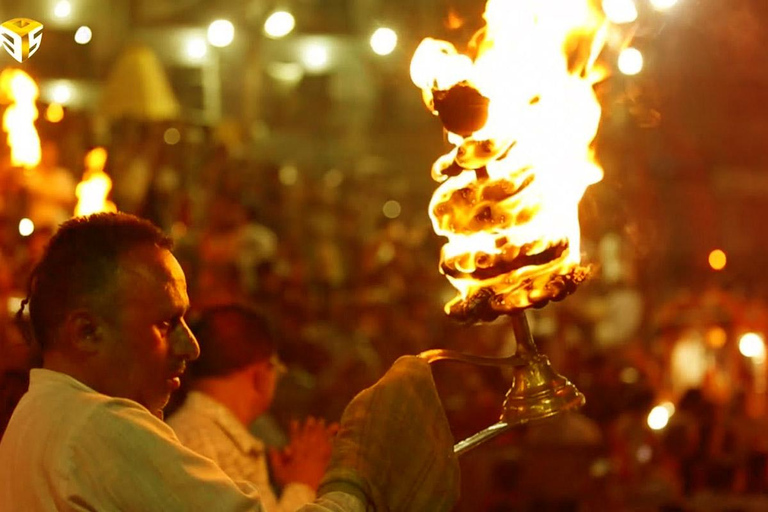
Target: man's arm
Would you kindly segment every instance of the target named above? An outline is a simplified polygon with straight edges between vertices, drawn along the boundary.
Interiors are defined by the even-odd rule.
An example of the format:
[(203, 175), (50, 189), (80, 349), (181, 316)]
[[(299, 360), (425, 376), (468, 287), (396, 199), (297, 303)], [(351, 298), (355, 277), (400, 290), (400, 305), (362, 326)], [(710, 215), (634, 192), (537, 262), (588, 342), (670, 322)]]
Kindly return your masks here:
[[(340, 430), (335, 442), (329, 469), (318, 492), (321, 498), (329, 498), (339, 492), (354, 495), (372, 510), (394, 512), (448, 511), (454, 506), (459, 494), (459, 465), (453, 450), (454, 441), (434, 384), (429, 364), (421, 358), (407, 356), (399, 359), (378, 383), (357, 395), (345, 410), (341, 420)], [(310, 506), (302, 512), (315, 512)]]
[[(344, 412), (329, 467), (315, 503), (301, 507), (300, 512), (365, 512), (370, 510), (396, 512), (450, 511), (458, 498), (459, 472), (457, 459), (453, 452), (453, 439), (436, 391), (429, 365), (417, 357), (405, 357), (398, 360), (381, 380), (355, 397)], [(213, 462), (182, 446), (176, 439), (171, 428), (133, 401), (114, 399), (97, 409), (70, 448), (70, 466), (65, 473), (68, 506), (97, 510), (188, 511), (263, 512), (257, 494), (252, 487), (240, 488)]]
[(257, 492), (249, 485), (238, 486), (214, 462), (182, 446), (169, 427), (142, 407), (129, 400), (114, 399), (96, 408), (70, 447), (69, 464), (66, 487), (68, 503), (97, 510), (187, 511), (262, 512)]

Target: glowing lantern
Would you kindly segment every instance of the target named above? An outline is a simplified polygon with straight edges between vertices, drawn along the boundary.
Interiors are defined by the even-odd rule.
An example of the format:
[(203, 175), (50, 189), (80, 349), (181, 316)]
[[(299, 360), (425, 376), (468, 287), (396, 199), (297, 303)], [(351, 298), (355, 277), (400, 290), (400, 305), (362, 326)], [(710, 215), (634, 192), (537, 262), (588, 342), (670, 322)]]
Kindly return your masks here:
[(33, 79), (23, 71), (16, 69), (6, 69), (0, 75), (0, 102), (8, 105), (3, 115), (3, 130), (8, 134), (7, 139), (11, 152), (11, 165), (30, 169), (37, 166), (41, 159), (41, 146), (40, 139), (34, 124), (38, 116), (38, 112), (35, 103), (39, 95), (39, 88)]
[(85, 157), (85, 170), (82, 181), (77, 185), (76, 190), (78, 201), (75, 211), (75, 216), (89, 215), (100, 212), (116, 212), (116, 205), (107, 199), (112, 187), (112, 182), (110, 178), (103, 170), (107, 157), (107, 151), (100, 146), (91, 150)]

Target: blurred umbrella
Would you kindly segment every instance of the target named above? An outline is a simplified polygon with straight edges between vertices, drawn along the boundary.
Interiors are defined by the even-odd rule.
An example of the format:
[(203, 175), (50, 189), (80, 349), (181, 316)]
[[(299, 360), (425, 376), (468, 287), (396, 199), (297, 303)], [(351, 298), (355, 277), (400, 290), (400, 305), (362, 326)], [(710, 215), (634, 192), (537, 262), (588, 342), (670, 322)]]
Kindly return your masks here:
[(106, 83), (100, 105), (100, 112), (110, 119), (129, 118), (141, 121), (159, 121), (178, 118), (180, 110), (179, 103), (171, 87), (165, 72), (159, 60), (150, 48), (138, 45), (127, 48), (114, 65)]

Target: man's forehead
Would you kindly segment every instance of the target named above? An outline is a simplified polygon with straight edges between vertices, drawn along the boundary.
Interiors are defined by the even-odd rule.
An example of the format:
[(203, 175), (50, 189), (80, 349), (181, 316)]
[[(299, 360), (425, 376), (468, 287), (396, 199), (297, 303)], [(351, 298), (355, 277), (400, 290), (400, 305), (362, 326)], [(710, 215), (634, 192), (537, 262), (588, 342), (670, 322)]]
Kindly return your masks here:
[(129, 251), (121, 257), (117, 271), (117, 283), (124, 285), (126, 289), (144, 289), (141, 291), (183, 291), (186, 296), (186, 281), (184, 273), (180, 265), (173, 255), (166, 249), (155, 246), (141, 246)]

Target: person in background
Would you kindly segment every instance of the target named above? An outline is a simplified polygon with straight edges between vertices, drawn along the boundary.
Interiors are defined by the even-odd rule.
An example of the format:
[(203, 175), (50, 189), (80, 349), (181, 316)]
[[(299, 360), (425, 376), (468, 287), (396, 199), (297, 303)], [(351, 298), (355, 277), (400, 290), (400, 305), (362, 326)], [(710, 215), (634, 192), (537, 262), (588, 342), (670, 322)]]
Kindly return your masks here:
[(258, 312), (245, 306), (232, 304), (214, 307), (203, 311), (193, 330), (200, 346), (202, 356), (191, 365), (192, 382), (191, 389), (180, 409), (169, 417), (168, 422), (182, 443), (192, 450), (213, 460), (234, 480), (245, 480), (256, 485), (266, 510), (278, 512), (295, 511), (302, 505), (312, 501), (326, 469), (331, 452), (331, 438), (337, 426), (326, 427), (324, 422), (310, 418), (301, 428), (297, 423), (291, 425), (291, 442), (283, 452), (269, 452), (275, 479), (284, 489), (278, 500), (271, 488), (265, 444), (248, 432), (248, 425), (267, 412), (272, 403), (279, 376), (285, 369), (277, 357), (275, 337), (266, 319)]
[[(199, 347), (184, 318), (189, 306), (184, 273), (171, 252), (171, 240), (149, 222), (127, 214), (113, 213), (74, 218), (61, 225), (32, 274), (19, 315), (28, 304), (34, 340), (41, 350), (43, 367), (31, 370), (29, 388), (15, 409), (0, 444), (0, 510), (33, 512), (37, 511), (88, 510), (239, 512), (263, 510), (257, 490), (248, 482), (235, 482), (211, 460), (183, 446), (161, 417), (172, 392), (178, 388), (187, 363), (199, 357)], [(436, 391), (428, 363), (417, 357), (403, 357), (373, 386), (361, 392), (350, 403), (341, 418), (330, 461), (314, 502), (301, 508), (301, 512), (423, 511), (440, 512), (450, 510), (458, 499), (459, 471), (450, 430)]]

